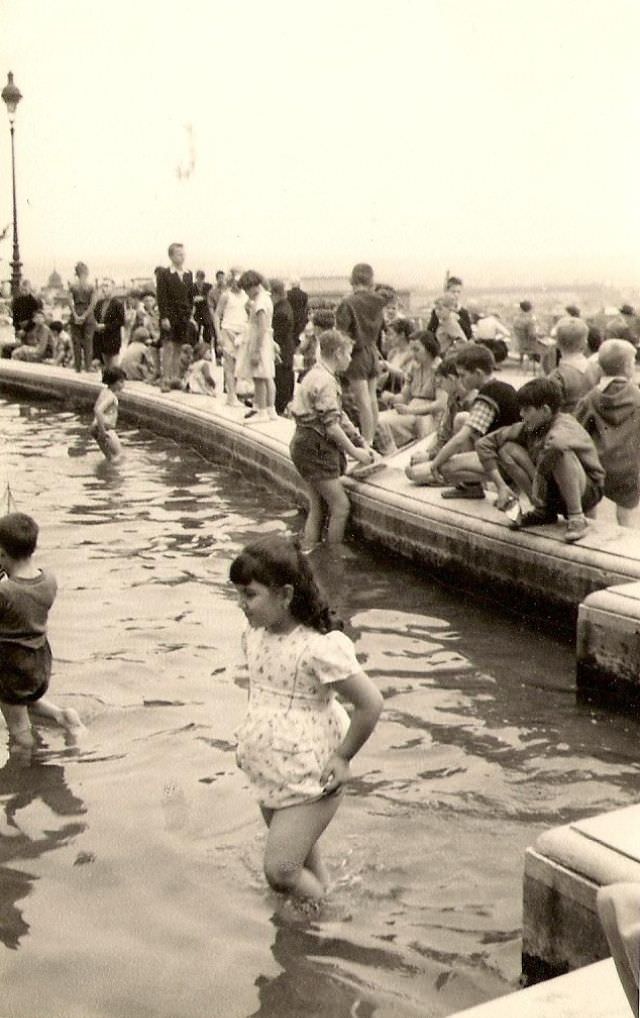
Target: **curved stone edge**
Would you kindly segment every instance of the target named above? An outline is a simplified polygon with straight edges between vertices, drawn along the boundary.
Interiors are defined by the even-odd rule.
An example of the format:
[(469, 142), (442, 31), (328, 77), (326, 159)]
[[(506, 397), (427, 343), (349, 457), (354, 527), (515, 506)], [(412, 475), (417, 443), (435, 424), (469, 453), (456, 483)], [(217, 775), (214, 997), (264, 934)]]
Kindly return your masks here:
[[(483, 518), (466, 505), (456, 509), (436, 503), (438, 493), (430, 494), (428, 489), (412, 489), (399, 472), (386, 471), (366, 482), (345, 479), (351, 497), (353, 526), (367, 539), (438, 574), (443, 580), (480, 584), (490, 598), (514, 605), (514, 593), (523, 597), (526, 609), (562, 609), (566, 625), (573, 624), (580, 602), (595, 590), (640, 579), (640, 559), (594, 548), (568, 547), (555, 537), (510, 532), (504, 522)], [(120, 400), (123, 417), (156, 432), (190, 444), (207, 457), (250, 472), (256, 478), (303, 506), (305, 492), (288, 454), (288, 428), (250, 428), (226, 415), (217, 400), (180, 393), (163, 394), (143, 383), (129, 383)], [(77, 375), (49, 365), (28, 365), (0, 361), (0, 391), (30, 397), (73, 400), (86, 407), (93, 403), (101, 385), (96, 377)]]

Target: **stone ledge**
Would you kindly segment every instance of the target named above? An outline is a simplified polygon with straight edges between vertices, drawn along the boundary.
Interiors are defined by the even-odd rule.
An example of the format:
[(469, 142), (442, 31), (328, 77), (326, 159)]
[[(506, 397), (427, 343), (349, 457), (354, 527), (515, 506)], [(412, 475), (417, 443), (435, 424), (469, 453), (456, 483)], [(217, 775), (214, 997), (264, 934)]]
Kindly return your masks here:
[(577, 679), (579, 688), (587, 691), (596, 690), (600, 695), (604, 691), (630, 702), (640, 701), (640, 583), (636, 582), (607, 588), (589, 595), (579, 607), (577, 633)]
[(635, 805), (553, 829), (541, 835), (533, 848), (526, 851), (523, 892), (523, 971), (529, 982), (575, 969), (607, 957), (609, 951), (596, 909), (596, 897), (599, 887), (620, 882), (640, 882), (640, 858), (634, 848), (637, 832), (640, 828), (640, 805)]
[(619, 982), (613, 961), (609, 959), (589, 965), (579, 970), (457, 1013), (450, 1018), (630, 1018), (629, 1005)]
[[(568, 626), (574, 621), (579, 603), (594, 591), (616, 584), (640, 581), (640, 542), (634, 534), (614, 539), (610, 530), (596, 527), (578, 547), (564, 545), (562, 525), (525, 533), (510, 532), (503, 516), (495, 511), (491, 501), (442, 503), (438, 489), (413, 487), (400, 469), (389, 467), (364, 482), (346, 479), (351, 498), (353, 523), (365, 538), (437, 572), (445, 579), (482, 584), (490, 598), (513, 601), (516, 594), (527, 608), (560, 608)], [(251, 470), (257, 480), (270, 484), (299, 503), (305, 502), (302, 486), (287, 452), (292, 430), (291, 422), (284, 420), (249, 427), (240, 422), (237, 413), (216, 399), (177, 392), (165, 394), (143, 383), (128, 383), (120, 403), (125, 418), (190, 444), (209, 457)], [(81, 375), (49, 365), (31, 365), (0, 361), (0, 390), (6, 393), (71, 400), (87, 407), (92, 404), (100, 387), (97, 375)]]

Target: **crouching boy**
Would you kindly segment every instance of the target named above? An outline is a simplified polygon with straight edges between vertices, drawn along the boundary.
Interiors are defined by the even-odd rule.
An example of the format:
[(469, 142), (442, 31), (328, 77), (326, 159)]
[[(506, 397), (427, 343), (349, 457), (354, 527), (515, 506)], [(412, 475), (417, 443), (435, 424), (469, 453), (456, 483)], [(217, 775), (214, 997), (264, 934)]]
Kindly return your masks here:
[[(563, 394), (557, 384), (548, 378), (536, 378), (522, 386), (517, 393), (522, 421), (487, 435), (476, 444), (476, 451), (487, 475), (496, 485), (499, 503), (504, 506), (513, 498), (513, 489), (528, 496), (534, 507), (511, 523), (513, 529), (556, 523), (559, 513), (568, 519), (565, 541), (572, 543), (585, 536), (588, 526), (585, 515), (597, 505), (603, 495), (604, 473), (593, 442), (587, 432), (571, 415), (559, 412)], [(505, 481), (506, 476), (513, 488)]]

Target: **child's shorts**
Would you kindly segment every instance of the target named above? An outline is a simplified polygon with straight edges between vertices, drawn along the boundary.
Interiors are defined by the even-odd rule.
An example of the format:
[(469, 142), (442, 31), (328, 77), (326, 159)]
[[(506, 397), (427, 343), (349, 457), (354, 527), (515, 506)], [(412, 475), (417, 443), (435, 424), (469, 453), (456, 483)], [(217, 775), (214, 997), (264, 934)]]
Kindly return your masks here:
[(47, 640), (42, 647), (33, 648), (9, 641), (0, 641), (0, 702), (12, 705), (27, 705), (35, 702), (44, 695), (48, 687), (51, 675), (52, 661), (51, 649)]
[(349, 366), (344, 373), (345, 378), (351, 381), (364, 380), (369, 381), (378, 377), (379, 371), (379, 358), (376, 347), (370, 346), (365, 346), (363, 347), (354, 348)]
[(346, 468), (346, 458), (343, 452), (334, 444), (314, 429), (298, 425), (290, 445), (290, 455), (298, 472), (306, 481), (338, 479), (344, 472)]

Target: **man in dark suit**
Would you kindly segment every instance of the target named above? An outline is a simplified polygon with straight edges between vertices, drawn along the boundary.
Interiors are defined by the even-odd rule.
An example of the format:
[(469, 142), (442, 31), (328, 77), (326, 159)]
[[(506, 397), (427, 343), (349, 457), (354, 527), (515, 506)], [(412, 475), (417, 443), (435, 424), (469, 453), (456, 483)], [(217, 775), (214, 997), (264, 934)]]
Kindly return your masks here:
[(214, 331), (211, 308), (212, 302), (211, 292), (212, 284), (207, 282), (204, 271), (198, 269), (196, 273), (194, 291), (194, 309), (193, 316), (198, 329), (198, 337), (209, 346), (214, 338)]
[(168, 253), (171, 265), (167, 268), (160, 267), (156, 269), (157, 300), (162, 338), (162, 390), (167, 391), (180, 375), (179, 365), (180, 351), (182, 344), (190, 342), (193, 334), (192, 318), (194, 299), (194, 286), (192, 273), (184, 269), (185, 254), (183, 244), (173, 243), (169, 246)]
[(297, 279), (291, 279), (291, 287), (287, 293), (286, 297), (290, 304), (293, 312), (293, 338), (294, 346), (297, 348), (300, 336), (307, 324), (308, 320), (308, 294), (300, 288), (300, 281)]

